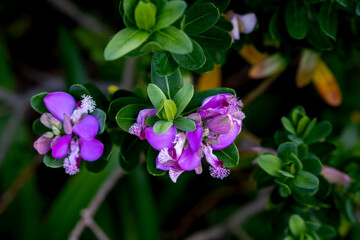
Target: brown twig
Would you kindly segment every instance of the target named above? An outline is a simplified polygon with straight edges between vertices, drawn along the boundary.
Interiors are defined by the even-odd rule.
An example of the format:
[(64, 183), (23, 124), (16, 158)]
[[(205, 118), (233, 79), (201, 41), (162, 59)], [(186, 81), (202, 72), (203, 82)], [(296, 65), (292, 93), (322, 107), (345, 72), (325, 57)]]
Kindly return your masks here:
[(120, 169), (116, 169), (102, 185), (94, 197), (91, 201), (88, 207), (82, 210), (81, 213), (82, 218), (78, 222), (70, 234), (69, 240), (75, 240), (79, 239), (79, 238), (86, 227), (89, 227), (99, 239), (109, 239), (99, 226), (94, 222), (93, 218), (98, 209), (104, 200), (116, 183), (121, 176), (123, 176), (123, 171)]
[(241, 239), (249, 239), (245, 232), (239, 227), (243, 224), (245, 220), (257, 213), (261, 212), (265, 207), (267, 200), (271, 190), (271, 188), (267, 188), (262, 190), (258, 192), (257, 198), (253, 201), (246, 204), (241, 207), (231, 216), (225, 222), (201, 231), (197, 232), (185, 239), (190, 240), (202, 240), (223, 239), (227, 232), (231, 231)]

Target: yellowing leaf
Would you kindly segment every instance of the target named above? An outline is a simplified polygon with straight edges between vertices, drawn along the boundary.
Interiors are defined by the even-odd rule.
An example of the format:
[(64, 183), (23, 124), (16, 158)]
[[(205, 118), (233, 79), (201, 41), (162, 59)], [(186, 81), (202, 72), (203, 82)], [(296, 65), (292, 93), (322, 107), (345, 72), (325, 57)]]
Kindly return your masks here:
[(214, 68), (214, 70), (200, 75), (198, 82), (197, 91), (201, 91), (214, 88), (217, 88), (221, 86), (221, 82), (222, 78), (221, 73), (221, 67), (217, 65), (215, 65)]
[(247, 62), (253, 65), (261, 62), (267, 58), (269, 54), (265, 53), (261, 53), (252, 45), (250, 45), (244, 44), (242, 49), (239, 53)]
[(249, 77), (256, 79), (264, 78), (272, 76), (280, 73), (285, 70), (287, 66), (287, 62), (285, 58), (280, 54), (276, 53), (267, 58), (259, 63), (255, 64), (250, 70), (249, 73)]
[(301, 54), (300, 60), (296, 75), (296, 85), (299, 89), (309, 84), (313, 78), (314, 72), (318, 63), (320, 59), (320, 54), (317, 52), (312, 50), (306, 49), (304, 49)]
[(342, 99), (342, 95), (340, 89), (336, 80), (333, 74), (328, 67), (324, 62), (320, 60), (315, 69), (313, 77), (313, 81), (317, 90), (326, 103), (332, 106), (339, 106), (341, 103)]

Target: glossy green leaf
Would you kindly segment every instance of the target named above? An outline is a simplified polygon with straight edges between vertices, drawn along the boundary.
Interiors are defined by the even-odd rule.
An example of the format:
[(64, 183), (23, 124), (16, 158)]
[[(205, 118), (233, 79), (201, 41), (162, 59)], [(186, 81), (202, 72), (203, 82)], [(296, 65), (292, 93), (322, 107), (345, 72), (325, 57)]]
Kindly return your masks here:
[(99, 125), (98, 135), (103, 133), (105, 129), (106, 115), (106, 113), (100, 109), (98, 108), (96, 108), (91, 114), (91, 115), (95, 116), (98, 121)]
[(147, 2), (143, 1), (139, 1), (135, 9), (134, 14), (136, 24), (138, 28), (147, 31), (154, 27), (155, 23), (156, 15), (157, 10), (155, 4), (149, 1)]
[(292, 123), (288, 118), (284, 117), (282, 117), (281, 120), (282, 124), (285, 129), (286, 130), (291, 133), (291, 134), (296, 135), (296, 132), (294, 127)]
[(226, 12), (225, 11), (229, 5), (230, 4), (230, 0), (198, 0), (197, 3), (203, 3), (208, 2), (212, 3), (219, 9), (220, 13)]
[(336, 40), (337, 31), (338, 25), (338, 21), (336, 4), (332, 1), (325, 1), (320, 8), (319, 13), (319, 24), (322, 31), (327, 35), (333, 39)]
[(305, 221), (298, 215), (294, 214), (290, 216), (289, 222), (289, 226), (291, 231), (293, 235), (298, 236), (302, 235), (301, 234), (306, 232), (306, 226)]
[(44, 98), (50, 93), (46, 92), (42, 92), (44, 93), (40, 93), (33, 96), (30, 101), (31, 107), (36, 111), (41, 114), (49, 111), (47, 109), (44, 102)]
[(180, 115), (189, 103), (193, 97), (194, 93), (194, 87), (191, 85), (186, 85), (180, 89), (175, 95), (173, 99), (177, 107), (177, 112), (176, 116)]
[(280, 170), (282, 166), (282, 163), (281, 159), (273, 155), (269, 154), (266, 154), (259, 156), (257, 159), (259, 166), (266, 172), (272, 176), (277, 177), (281, 176), (280, 175), (278, 172), (278, 170)]
[(71, 86), (69, 90), (69, 94), (73, 96), (74, 97), (76, 101), (79, 101), (83, 98), (80, 96), (85, 95), (90, 95), (89, 91), (82, 85), (78, 84), (75, 84)]
[(290, 161), (294, 162), (293, 163), (294, 168), (295, 172), (298, 172), (302, 170), (303, 169), (303, 165), (299, 158), (293, 153), (291, 153), (290, 156)]
[(156, 31), (169, 26), (172, 24), (182, 16), (186, 8), (187, 4), (183, 1), (168, 1), (170, 2), (166, 2), (160, 10), (156, 18), (156, 23), (154, 27), (154, 31)]
[(93, 99), (96, 103), (96, 107), (101, 109), (105, 111), (107, 110), (109, 105), (109, 101), (107, 97), (105, 95), (94, 83), (88, 82), (84, 84), (84, 87), (88, 90), (89, 94)]
[(277, 10), (273, 15), (270, 21), (269, 26), (269, 32), (272, 38), (279, 41), (281, 38), (281, 25), (283, 21), (281, 21), (283, 20), (279, 17), (282, 16), (279, 10)]
[(292, 192), (290, 188), (287, 184), (280, 182), (276, 180), (275, 180), (279, 186), (279, 192), (280, 196), (284, 197), (285, 198), (291, 195)]
[(104, 56), (106, 60), (114, 60), (121, 57), (140, 46), (143, 43), (147, 40), (150, 35), (149, 33), (138, 29), (130, 28), (125, 28), (114, 35), (107, 45), (104, 52)]
[(155, 123), (160, 120), (160, 118), (156, 116), (151, 116), (147, 117), (145, 121), (147, 125), (147, 126), (152, 127), (150, 126), (154, 126)]
[(230, 88), (216, 88), (214, 89), (210, 89), (195, 93), (189, 104), (187, 106), (184, 111), (187, 113), (193, 112), (194, 111), (198, 108), (199, 108), (205, 98), (219, 94), (223, 94), (227, 93), (232, 94), (235, 96), (236, 96), (236, 94), (234, 90)]
[(121, 167), (125, 172), (130, 173), (140, 164), (140, 155), (145, 145), (140, 139), (140, 138), (134, 135), (127, 134), (124, 139), (122, 143), (120, 148), (119, 161)]
[(292, 178), (294, 178), (294, 175), (286, 171), (279, 169), (281, 170), (277, 170), (278, 172), (279, 173), (285, 177)]
[(304, 1), (298, 0), (290, 0), (287, 5), (285, 12), (285, 21), (287, 29), (288, 32), (291, 37), (295, 39), (304, 39), (308, 31), (308, 12), (307, 8), (303, 2)]
[(196, 129), (196, 125), (195, 122), (187, 118), (183, 117), (177, 117), (173, 122), (174, 127), (175, 127), (180, 130), (185, 131), (194, 131)]
[(218, 20), (216, 24), (216, 26), (221, 28), (227, 31), (231, 31), (233, 28), (233, 26), (231, 22), (223, 16), (221, 16)]
[(216, 24), (220, 16), (220, 13), (218, 9), (214, 4), (210, 3), (198, 3), (193, 5), (186, 11), (185, 16), (185, 22), (183, 26), (184, 31), (191, 36), (194, 35), (199, 34), (209, 29)]
[(112, 94), (110, 99), (112, 100), (110, 101), (113, 101), (119, 98), (126, 97), (136, 97), (136, 95), (131, 91), (123, 89), (119, 89), (117, 90)]
[(56, 159), (52, 157), (51, 153), (47, 153), (46, 155), (45, 153), (43, 160), (44, 164), (48, 167), (54, 168), (58, 168), (63, 167), (64, 158), (58, 159)]
[(203, 50), (199, 44), (192, 40), (193, 49), (191, 53), (181, 55), (177, 54), (172, 54), (173, 57), (178, 64), (182, 67), (188, 70), (195, 70), (200, 68), (205, 64), (206, 58)]
[(70, 86), (74, 84), (83, 84), (88, 81), (88, 77), (85, 66), (84, 62), (81, 56), (80, 51), (74, 40), (71, 36), (69, 31), (65, 28), (61, 28), (59, 32), (59, 39), (60, 55), (62, 64), (64, 69), (65, 79), (67, 86)]
[(300, 188), (309, 189), (315, 189), (317, 188), (319, 184), (319, 180), (316, 176), (309, 172), (305, 171), (299, 171), (296, 175), (293, 181), (294, 185)]
[(196, 72), (194, 73), (201, 74), (215, 70), (214, 69), (214, 62), (209, 52), (205, 49), (203, 49), (206, 59), (205, 64), (199, 68), (193, 71)]
[(159, 134), (166, 133), (164, 132), (168, 131), (173, 124), (172, 122), (164, 120), (160, 120), (158, 121), (154, 124), (153, 129), (154, 133)]
[(312, 130), (304, 139), (304, 141), (308, 144), (314, 143), (326, 137), (331, 133), (332, 127), (331, 123), (327, 121), (323, 121), (319, 123), (312, 129)]
[(153, 67), (156, 74), (163, 77), (166, 76), (168, 76), (174, 73), (177, 69), (178, 64), (175, 62), (173, 58), (169, 52), (155, 52), (152, 59), (152, 67)]
[(35, 134), (40, 135), (44, 134), (46, 132), (51, 131), (51, 129), (46, 127), (47, 126), (45, 126), (40, 122), (40, 118), (37, 119), (33, 122), (32, 129)]
[(115, 118), (120, 109), (130, 104), (145, 104), (146, 102), (146, 101), (140, 98), (136, 97), (121, 97), (111, 102), (109, 106), (108, 113), (109, 118), (115, 120)]
[(306, 38), (310, 44), (314, 46), (317, 49), (323, 51), (328, 51), (333, 49), (334, 48), (334, 44), (333, 43), (327, 35), (321, 30), (319, 25), (317, 21), (311, 21), (309, 25), (309, 30)]
[(151, 82), (156, 85), (161, 89), (168, 99), (169, 99), (173, 98), (180, 88), (181, 89), (183, 86), (183, 82), (181, 74), (179, 69), (177, 69), (174, 73), (169, 76), (163, 76), (165, 77), (160, 76), (156, 73), (155, 73), (153, 64), (152, 62), (151, 73)]
[(302, 136), (303, 139), (307, 137), (308, 135), (316, 125), (317, 121), (317, 120), (315, 117), (308, 125), (303, 135)]
[(280, 144), (277, 150), (278, 156), (280, 158), (285, 162), (283, 163), (287, 163), (292, 161), (291, 155), (293, 154), (297, 156), (298, 151), (297, 150), (297, 146), (295, 143), (291, 142), (288, 142)]
[(304, 134), (306, 130), (311, 121), (310, 122), (310, 118), (306, 116), (305, 116), (303, 117), (302, 117), (297, 126), (296, 132), (298, 136), (302, 136), (303, 132)]
[(164, 104), (167, 99), (165, 95), (161, 89), (156, 85), (152, 83), (150, 83), (147, 88), (147, 93), (150, 100), (154, 107), (157, 109), (158, 113), (163, 109)]
[(318, 158), (314, 156), (310, 157), (307, 157), (303, 159), (302, 160), (303, 166), (305, 171), (311, 172), (312, 174), (317, 175), (322, 171), (322, 164), (319, 158)]
[(131, 23), (135, 23), (134, 14), (135, 9), (139, 1), (140, 0), (123, 0), (123, 7), (125, 18)]
[(143, 54), (153, 52), (153, 53), (157, 52), (164, 51), (163, 47), (158, 43), (154, 41), (149, 41), (151, 42), (146, 42), (138, 48), (140, 48), (140, 54)]
[(183, 31), (171, 26), (159, 30), (153, 33), (152, 38), (152, 40), (158, 43), (166, 50), (173, 53), (182, 54), (186, 54), (191, 52), (193, 47), (190, 39)]
[(120, 128), (124, 131), (128, 132), (132, 124), (135, 123), (140, 110), (147, 108), (152, 108), (148, 105), (142, 104), (130, 104), (120, 109), (116, 116), (116, 121)]
[(213, 27), (203, 33), (192, 36), (192, 38), (204, 48), (211, 50), (225, 50), (229, 49), (232, 43), (232, 38), (230, 34), (226, 31), (216, 26), (213, 26)]
[(174, 119), (177, 112), (177, 108), (175, 103), (171, 100), (167, 100), (164, 102), (164, 106), (160, 114), (164, 120), (172, 121)]
[(231, 168), (236, 166), (237, 165), (238, 165), (240, 157), (239, 156), (239, 152), (234, 142), (231, 145), (224, 149), (218, 150), (214, 150), (213, 153), (217, 156), (218, 160), (224, 161), (223, 162), (223, 167), (227, 168)]
[(146, 157), (146, 166), (149, 173), (155, 176), (161, 176), (167, 173), (165, 172), (167, 171), (163, 171), (156, 168), (156, 159), (159, 153), (160, 152), (151, 147), (149, 147)]

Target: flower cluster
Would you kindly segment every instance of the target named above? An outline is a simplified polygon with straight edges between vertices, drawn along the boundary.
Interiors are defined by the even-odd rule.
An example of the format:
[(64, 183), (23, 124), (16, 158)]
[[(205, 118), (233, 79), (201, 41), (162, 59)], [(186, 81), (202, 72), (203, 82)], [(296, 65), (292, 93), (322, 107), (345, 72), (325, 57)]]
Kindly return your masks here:
[(76, 174), (79, 170), (81, 159), (88, 161), (94, 161), (102, 156), (104, 147), (102, 143), (94, 137), (98, 134), (99, 124), (95, 116), (88, 114), (94, 111), (96, 104), (92, 97), (83, 95), (82, 100), (76, 103), (75, 99), (71, 95), (64, 92), (56, 92), (48, 94), (44, 99), (45, 107), (51, 112), (42, 114), (40, 120), (43, 125), (52, 130), (45, 133), (34, 142), (34, 148), (41, 154), (45, 154), (51, 151), (52, 157), (56, 159), (64, 159), (63, 165), (65, 172), (71, 175)]
[(188, 132), (181, 131), (172, 126), (165, 133), (159, 134), (154, 133), (153, 127), (147, 126), (145, 122), (146, 118), (150, 116), (155, 116), (157, 113), (155, 109), (147, 109), (141, 110), (135, 123), (129, 128), (129, 133), (137, 135), (141, 139), (147, 139), (151, 146), (159, 151), (156, 161), (156, 168), (165, 171), (169, 171), (169, 176), (174, 183), (182, 172), (195, 170), (197, 174), (202, 174), (202, 167), (201, 160), (204, 155), (206, 160), (210, 165), (210, 175), (215, 178), (223, 179), (229, 175), (230, 171), (223, 167), (223, 161), (218, 159), (212, 150), (218, 150), (223, 149), (232, 144), (242, 128), (242, 120), (246, 117), (241, 110), (242, 102), (231, 94), (219, 94), (207, 98), (203, 101), (201, 106), (196, 113), (191, 114), (187, 117), (195, 122), (196, 128), (194, 131)]

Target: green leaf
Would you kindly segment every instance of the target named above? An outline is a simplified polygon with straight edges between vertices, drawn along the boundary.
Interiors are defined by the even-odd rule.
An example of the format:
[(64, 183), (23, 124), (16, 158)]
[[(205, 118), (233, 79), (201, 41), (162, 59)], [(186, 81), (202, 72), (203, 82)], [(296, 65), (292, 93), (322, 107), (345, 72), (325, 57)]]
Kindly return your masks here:
[(298, 215), (294, 214), (290, 216), (289, 222), (289, 226), (291, 231), (293, 235), (297, 236), (297, 237), (306, 232), (306, 226), (305, 221)]
[(163, 48), (164, 49), (170, 52), (178, 54), (186, 54), (191, 52), (193, 47), (190, 39), (183, 31), (171, 26), (170, 26), (157, 31), (153, 33), (152, 38), (152, 40), (160, 44)]
[(160, 113), (163, 119), (170, 121), (172, 121), (174, 119), (177, 112), (177, 108), (175, 103), (171, 100), (166, 100), (164, 104), (164, 108), (163, 109)]
[(135, 21), (138, 28), (147, 31), (151, 29), (155, 25), (156, 13), (157, 10), (155, 5), (151, 2), (139, 1), (135, 9), (134, 15), (135, 17)]
[[(234, 90), (230, 88), (216, 88), (214, 89), (210, 89), (195, 93), (189, 104), (187, 106), (184, 111), (187, 113), (192, 113), (190, 112), (196, 111), (197, 107), (198, 109), (202, 103), (202, 101), (208, 97), (213, 96), (219, 94), (227, 94), (225, 93), (234, 94), (232, 95), (236, 96), (236, 94)], [(188, 114), (183, 114), (186, 115)]]
[(112, 94), (110, 99), (112, 100), (110, 101), (113, 101), (119, 98), (128, 97), (136, 97), (136, 95), (131, 91), (130, 91), (123, 89), (119, 89), (117, 90)]
[(173, 122), (174, 127), (175, 127), (180, 130), (185, 131), (194, 131), (196, 129), (196, 125), (195, 122), (187, 118), (183, 117), (177, 117)]
[(205, 64), (206, 60), (206, 58), (203, 50), (199, 44), (192, 40), (193, 49), (191, 53), (181, 55), (177, 54), (172, 54), (173, 57), (178, 64), (182, 67), (188, 70), (195, 70), (200, 68)]
[(318, 158), (314, 156), (310, 157), (307, 157), (303, 159), (302, 160), (303, 166), (305, 171), (311, 172), (312, 174), (317, 175), (322, 171), (322, 164), (319, 158)]
[(292, 160), (291, 155), (293, 154), (297, 156), (297, 146), (295, 143), (291, 142), (288, 142), (280, 144), (277, 150), (278, 154), (278, 157), (282, 159), (284, 162), (285, 163), (291, 162)]
[(290, 161), (292, 161), (294, 165), (293, 164), (295, 172), (298, 172), (302, 170), (303, 169), (303, 165), (302, 163), (294, 153), (291, 153), (290, 156)]
[(164, 120), (160, 120), (158, 121), (154, 124), (153, 129), (154, 133), (159, 134), (161, 134), (167, 132), (173, 124), (172, 122)]
[(281, 170), (277, 170), (278, 172), (279, 173), (284, 176), (290, 178), (294, 178), (294, 175), (286, 171), (279, 169)]
[(106, 113), (100, 109), (98, 108), (97, 108), (90, 114), (94, 116), (95, 116), (98, 121), (99, 125), (98, 134), (99, 135), (103, 133), (105, 129), (106, 115)]
[(275, 177), (279, 177), (280, 175), (278, 172), (278, 170), (280, 170), (282, 166), (282, 162), (281, 159), (273, 155), (269, 154), (266, 154), (259, 156), (257, 159), (259, 166), (266, 172), (270, 175)]
[(44, 164), (48, 167), (55, 168), (59, 168), (63, 166), (64, 158), (58, 159), (53, 158), (51, 154), (52, 153), (47, 153), (46, 155), (45, 153), (43, 160)]
[(219, 10), (214, 4), (210, 3), (196, 3), (198, 4), (194, 4), (186, 11), (185, 16), (185, 23), (183, 27), (185, 32), (191, 36), (194, 35), (199, 34), (209, 29), (216, 24), (220, 16), (220, 14)]
[(139, 1), (140, 0), (123, 0), (123, 4), (124, 14), (127, 21), (130, 21), (130, 23), (135, 23), (134, 18), (134, 12), (137, 5)]
[(236, 166), (237, 165), (238, 165), (240, 157), (239, 156), (239, 152), (234, 142), (231, 145), (224, 149), (218, 150), (214, 150), (213, 153), (217, 156), (218, 160), (224, 161), (223, 162), (223, 167), (227, 168), (231, 168)]
[(46, 107), (44, 102), (44, 98), (49, 94), (48, 92), (45, 92), (34, 95), (31, 99), (30, 102), (32, 108), (39, 113), (42, 114), (48, 111)]
[(160, 152), (151, 147), (149, 147), (148, 150), (146, 157), (146, 166), (149, 173), (155, 176), (161, 176), (166, 174), (166, 171), (163, 171), (156, 168), (156, 159), (159, 153)]
[(295, 39), (303, 39), (307, 35), (308, 29), (308, 11), (307, 7), (303, 4), (303, 1), (297, 0), (290, 0), (287, 5), (285, 12), (285, 21), (287, 29), (288, 32), (291, 37)]
[(310, 133), (304, 138), (304, 142), (308, 144), (311, 144), (317, 142), (326, 137), (331, 133), (332, 127), (331, 123), (327, 121), (322, 121), (314, 127)]
[(270, 21), (269, 26), (269, 32), (272, 38), (275, 40), (279, 41), (281, 38), (281, 25), (283, 21), (282, 20), (280, 17), (280, 12), (278, 9), (273, 15)]
[(303, 133), (305, 133), (305, 131), (310, 123), (311, 122), (309, 117), (305, 116), (301, 118), (297, 126), (297, 130), (296, 131), (298, 136), (302, 136)]
[(124, 131), (128, 132), (132, 124), (135, 123), (140, 110), (147, 108), (151, 108), (150, 107), (149, 105), (141, 104), (131, 104), (124, 107), (117, 113), (116, 117), (116, 121), (120, 128)]
[(94, 98), (93, 99), (96, 103), (96, 107), (101, 109), (105, 111), (107, 110), (109, 105), (109, 101), (107, 97), (104, 94), (94, 83), (88, 82), (84, 84), (84, 86), (87, 90), (88, 91), (90, 96)]
[(197, 3), (201, 3), (208, 2), (212, 3), (219, 9), (220, 13), (226, 12), (225, 11), (229, 5), (230, 4), (230, 0), (198, 0)]
[(164, 104), (167, 99), (165, 95), (161, 89), (156, 85), (152, 83), (150, 83), (147, 88), (148, 97), (149, 97), (151, 102), (156, 109), (157, 109), (158, 113), (163, 109)]
[(61, 60), (63, 67), (65, 75), (65, 79), (68, 87), (76, 83), (80, 84), (84, 84), (88, 81), (88, 77), (85, 66), (78, 47), (75, 42), (72, 38), (69, 31), (64, 28), (60, 28), (59, 35), (59, 47)]
[(315, 117), (308, 125), (303, 135), (302, 136), (303, 139), (307, 137), (308, 135), (316, 125), (317, 121), (317, 120)]
[(282, 124), (286, 131), (290, 132), (291, 134), (296, 135), (296, 132), (292, 123), (288, 118), (284, 117), (282, 117), (281, 120)]
[(162, 77), (155, 73), (153, 64), (152, 62), (151, 73), (151, 82), (156, 85), (161, 89), (168, 99), (169, 99), (173, 98), (180, 88), (181, 89), (183, 86), (183, 82), (181, 74), (179, 69), (177, 69), (174, 73), (169, 76), (166, 76)]
[(32, 129), (35, 134), (40, 135), (45, 134), (43, 133), (47, 132), (52, 130), (50, 129), (45, 126), (40, 122), (40, 118), (37, 119), (33, 122)]
[(163, 51), (165, 50), (163, 48), (159, 43), (152, 41), (148, 42), (145, 42), (142, 46), (138, 47), (140, 48), (140, 54), (142, 54), (150, 52), (155, 52), (153, 53)]
[(120, 148), (119, 161), (121, 168), (127, 173), (131, 173), (140, 163), (140, 155), (145, 146), (145, 144), (138, 137), (134, 135), (126, 134), (126, 135), (122, 143)]
[(145, 122), (149, 127), (154, 126), (155, 123), (160, 120), (160, 118), (156, 116), (150, 116), (146, 118)]
[(321, 226), (319, 230), (317, 232), (318, 235), (322, 237), (322, 239), (326, 239), (333, 238), (337, 236), (337, 232), (335, 228), (333, 226), (326, 224), (321, 224)]
[(225, 17), (221, 16), (218, 21), (217, 20), (216, 26), (221, 28), (225, 30), (230, 32), (233, 28), (233, 26), (231, 22), (227, 19)]
[(108, 114), (109, 118), (115, 120), (115, 118), (120, 109), (130, 104), (145, 104), (146, 102), (146, 101), (140, 98), (136, 97), (120, 97), (122, 98), (118, 98), (111, 102), (108, 110)]
[(156, 74), (163, 77), (164, 76), (168, 76), (174, 73), (177, 69), (178, 64), (175, 62), (173, 58), (169, 52), (155, 52), (152, 59), (152, 65)]
[(176, 94), (173, 99), (177, 107), (177, 112), (176, 116), (179, 116), (190, 102), (194, 94), (194, 89), (193, 85), (186, 85), (180, 89)]
[(333, 1), (325, 1), (320, 8), (319, 13), (319, 23), (320, 27), (323, 32), (334, 40), (336, 40), (337, 31), (338, 25), (338, 21), (336, 3), (335, 5)]
[(90, 95), (89, 91), (82, 85), (78, 84), (75, 84), (71, 86), (69, 90), (69, 93), (74, 97), (76, 101), (79, 101), (83, 98), (80, 96), (85, 95)]
[(217, 50), (225, 50), (229, 49), (232, 43), (232, 38), (230, 34), (226, 31), (216, 26), (213, 26), (213, 27), (203, 33), (192, 36), (192, 38), (204, 48), (208, 49)]
[(183, 1), (171, 1), (166, 3), (165, 3), (161, 9), (160, 9), (158, 14), (156, 18), (156, 23), (153, 30), (156, 31), (169, 26), (172, 24), (182, 16), (186, 8), (187, 4)]
[(309, 189), (315, 189), (317, 188), (319, 184), (319, 180), (316, 176), (309, 172), (305, 171), (299, 171), (295, 176), (294, 180), (293, 181), (294, 185), (300, 188)]
[(334, 48), (334, 44), (333, 43), (328, 36), (324, 34), (320, 27), (320, 26), (317, 21), (311, 21), (309, 24), (309, 30), (307, 35), (307, 39), (309, 43), (315, 47), (317, 49), (321, 51), (329, 51), (333, 49)]
[(121, 57), (140, 46), (143, 43), (147, 40), (150, 35), (149, 33), (138, 29), (130, 28), (126, 28), (116, 33), (107, 45), (105, 49), (104, 54), (105, 60), (114, 60)]
[(289, 186), (286, 184), (279, 181), (275, 180), (276, 182), (279, 186), (279, 192), (280, 196), (284, 197), (285, 198), (291, 195), (292, 192)]
[(195, 73), (200, 74), (201, 74), (215, 70), (214, 69), (214, 63), (212, 58), (210, 54), (207, 50), (203, 49), (206, 59), (205, 64), (201, 67), (198, 69), (194, 70)]

